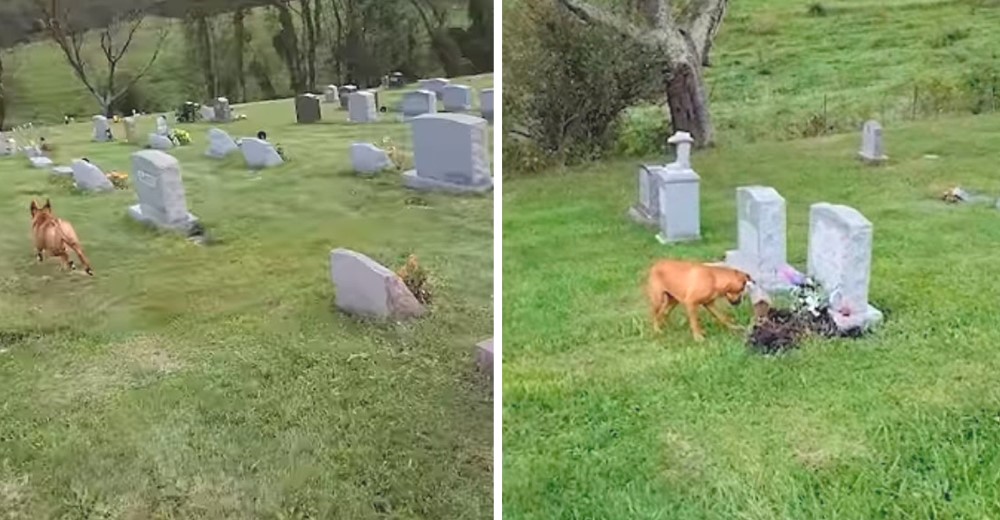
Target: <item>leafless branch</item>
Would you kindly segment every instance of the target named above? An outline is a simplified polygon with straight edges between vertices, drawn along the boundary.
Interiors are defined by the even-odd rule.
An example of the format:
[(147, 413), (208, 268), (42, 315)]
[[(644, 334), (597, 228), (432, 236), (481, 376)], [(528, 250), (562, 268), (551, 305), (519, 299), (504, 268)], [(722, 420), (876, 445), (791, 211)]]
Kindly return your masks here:
[(577, 0), (556, 0), (571, 13), (584, 22), (593, 25), (598, 25), (607, 27), (626, 36), (640, 41), (644, 41), (648, 39), (642, 30), (634, 25), (626, 22), (613, 14), (583, 1)]

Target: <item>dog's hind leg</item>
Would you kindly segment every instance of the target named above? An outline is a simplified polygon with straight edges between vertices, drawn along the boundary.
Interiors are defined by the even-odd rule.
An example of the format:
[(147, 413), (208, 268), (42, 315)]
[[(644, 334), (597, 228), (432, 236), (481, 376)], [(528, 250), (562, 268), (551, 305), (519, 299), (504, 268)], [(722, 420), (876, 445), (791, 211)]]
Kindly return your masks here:
[(62, 251), (50, 253), (54, 256), (60, 259), (64, 267), (71, 271), (76, 268), (68, 253), (64, 248)]
[(85, 272), (89, 275), (93, 276), (93, 272), (90, 264), (84, 253), (80, 244), (75, 242), (67, 244), (74, 252), (78, 259), (85, 269)]
[(42, 262), (44, 260), (43, 253), (43, 249), (37, 249), (36, 252), (36, 257), (38, 261), (38, 262)]
[(696, 342), (700, 342), (704, 340), (704, 333), (700, 324), (698, 314), (699, 305), (692, 303), (685, 303), (685, 308), (690, 327), (693, 337)]

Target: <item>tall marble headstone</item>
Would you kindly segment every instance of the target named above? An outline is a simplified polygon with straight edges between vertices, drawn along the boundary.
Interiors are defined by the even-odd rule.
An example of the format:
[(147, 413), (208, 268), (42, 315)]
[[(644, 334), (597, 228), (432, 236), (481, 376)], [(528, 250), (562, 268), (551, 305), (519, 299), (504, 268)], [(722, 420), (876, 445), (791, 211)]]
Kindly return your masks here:
[(738, 229), (738, 249), (727, 252), (725, 264), (747, 273), (768, 292), (772, 292), (789, 288), (788, 283), (781, 278), (779, 271), (786, 263), (786, 207), (785, 200), (774, 188), (761, 186), (746, 186), (737, 188), (736, 198)]
[(92, 118), (93, 122), (93, 139), (98, 142), (107, 142), (113, 139), (111, 128), (107, 118), (102, 115), (96, 115)]
[(179, 162), (170, 155), (158, 150), (144, 150), (132, 154), (130, 181), (137, 194), (139, 203), (130, 207), (127, 213), (134, 219), (161, 229), (178, 231), (188, 233), (197, 225), (198, 219), (188, 211)]
[(361, 91), (350, 94), (349, 99), (349, 121), (357, 123), (367, 123), (377, 121), (378, 115), (374, 93), (366, 91)]
[(488, 124), (484, 119), (466, 114), (425, 114), (411, 119), (415, 169), (403, 173), (405, 186), (421, 190), (437, 190), (460, 193), (464, 192), (483, 193), (492, 189), (493, 181), (490, 171)]
[(882, 137), (882, 127), (877, 121), (869, 120), (863, 125), (861, 147), (858, 155), (861, 160), (867, 164), (880, 164), (886, 161), (887, 157), (884, 153)]

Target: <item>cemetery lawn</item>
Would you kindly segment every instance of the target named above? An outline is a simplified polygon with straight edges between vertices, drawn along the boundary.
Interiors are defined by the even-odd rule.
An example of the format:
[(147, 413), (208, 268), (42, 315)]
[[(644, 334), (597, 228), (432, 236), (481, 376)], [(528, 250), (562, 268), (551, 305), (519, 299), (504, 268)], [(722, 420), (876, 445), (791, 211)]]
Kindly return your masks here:
[[(503, 236), (504, 345), (503, 367), (503, 505), (506, 519), (602, 518), (686, 519), (945, 518), (1000, 518), (1000, 339), (995, 298), (1000, 292), (996, 255), (1000, 234), (1000, 212), (991, 206), (948, 206), (935, 197), (954, 184), (1000, 197), (997, 144), (1000, 116), (980, 116), (886, 127), (888, 166), (865, 168), (854, 159), (860, 139), (856, 133), (808, 140), (725, 147), (694, 155), (693, 163), (702, 179), (702, 242), (666, 247), (625, 216), (636, 197), (637, 159), (607, 162), (504, 183)], [(854, 206), (875, 224), (870, 301), (887, 314), (884, 326), (865, 339), (812, 342), (781, 358), (752, 354), (739, 335), (726, 331), (704, 314), (708, 341), (695, 345), (680, 310), (673, 315), (662, 337), (652, 335), (642, 288), (647, 267), (660, 256), (715, 261), (736, 245), (735, 187), (753, 184), (774, 186), (787, 200), (789, 262), (805, 269), (809, 204), (824, 201)], [(742, 324), (750, 321), (746, 305), (737, 314)]]
[[(492, 515), (492, 400), (489, 381), (475, 371), (473, 344), (492, 335), (492, 197), (459, 197), (411, 192), (401, 187), (398, 172), (364, 180), (351, 174), (347, 147), (357, 139), (378, 142), (385, 136), (409, 150), (409, 127), (395, 121), (350, 126), (344, 112), (324, 105), (325, 123), (296, 127), (291, 99), (234, 107), (250, 119), (222, 127), (238, 138), (263, 129), (284, 148), (291, 161), (279, 168), (250, 175), (239, 154), (218, 162), (205, 158), (207, 124), (177, 125), (191, 132), (194, 143), (178, 150), (190, 210), (202, 220), (215, 243), (199, 247), (177, 236), (157, 233), (128, 219), (125, 209), (137, 199), (131, 190), (102, 195), (81, 194), (43, 171), (30, 169), (24, 157), (0, 158), (0, 386), (0, 518), (373, 518), (484, 519)], [(333, 247), (353, 248), (397, 269), (414, 252), (433, 277), (432, 316), (405, 324), (383, 324), (351, 320), (334, 309), (328, 256)], [(74, 223), (96, 272), (95, 278), (63, 272), (55, 259), (37, 264), (31, 248), (28, 207), (31, 198), (50, 198), (57, 215)], [(88, 123), (55, 127), (47, 134), (57, 165), (84, 155), (106, 170), (128, 171), (132, 145), (91, 143)], [(152, 115), (140, 122), (142, 136), (153, 130)], [(470, 80), (477, 88), (491, 83), (491, 77)], [(390, 106), (400, 97), (384, 94)]]

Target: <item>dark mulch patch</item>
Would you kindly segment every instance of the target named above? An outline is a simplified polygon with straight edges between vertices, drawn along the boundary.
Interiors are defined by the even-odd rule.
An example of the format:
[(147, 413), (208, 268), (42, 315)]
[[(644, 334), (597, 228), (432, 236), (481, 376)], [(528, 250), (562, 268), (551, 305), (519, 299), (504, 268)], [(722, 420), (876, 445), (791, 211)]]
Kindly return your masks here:
[(795, 312), (785, 309), (773, 309), (768, 310), (767, 315), (756, 322), (748, 338), (748, 343), (751, 349), (759, 353), (767, 355), (778, 354), (798, 347), (801, 341), (812, 335), (829, 338), (840, 337), (858, 338), (864, 332), (859, 328), (843, 331), (839, 330), (829, 313), (824, 310), (817, 317), (808, 312)]

